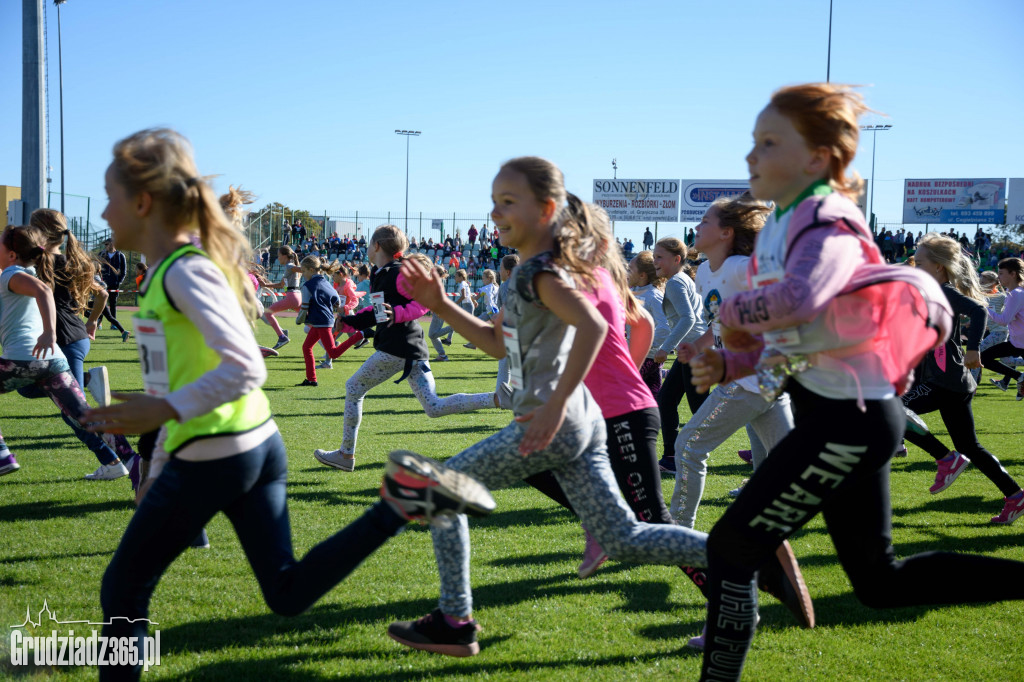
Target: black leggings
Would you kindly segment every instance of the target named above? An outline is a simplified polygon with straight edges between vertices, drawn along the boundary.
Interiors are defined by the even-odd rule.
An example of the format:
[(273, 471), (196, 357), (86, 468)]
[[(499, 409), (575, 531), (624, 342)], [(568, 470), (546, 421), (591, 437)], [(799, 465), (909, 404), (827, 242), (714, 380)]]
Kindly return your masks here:
[[(1006, 471), (995, 456), (984, 448), (979, 442), (976, 434), (972, 406), (973, 393), (958, 393), (926, 383), (919, 383), (902, 397), (905, 406), (917, 414), (926, 414), (938, 410), (941, 418), (949, 433), (955, 450), (965, 456), (998, 487), (1006, 498), (1020, 490), (1020, 486)], [(905, 436), (906, 440), (923, 449), (937, 461), (949, 454), (949, 449), (931, 433), (920, 435), (908, 431)]]
[(859, 600), (869, 607), (884, 608), (941, 603), (956, 604), (1024, 598), (1024, 563), (968, 554), (930, 551), (897, 561), (891, 543), (891, 516), (888, 463), (904, 431), (905, 417), (898, 398), (866, 402), (866, 412), (859, 411), (855, 400), (831, 400), (810, 392), (795, 381), (788, 382), (796, 426), (770, 453), (712, 530), (708, 539), (709, 606), (702, 676), (704, 680), (739, 680), (754, 630), (757, 614), (755, 570), (773, 554), (779, 544), (821, 511), (841, 564)]
[(663, 449), (664, 457), (668, 459), (674, 458), (674, 452), (675, 442), (679, 432), (679, 405), (685, 393), (691, 415), (697, 411), (707, 398), (708, 393), (698, 393), (692, 382), (691, 370), (689, 365), (676, 359), (673, 363), (667, 375), (657, 396), (663, 439)]
[[(611, 466), (622, 494), (638, 520), (651, 523), (673, 523), (670, 513), (664, 503), (657, 460), (656, 442), (659, 429), (658, 411), (654, 408), (647, 408), (606, 420), (608, 452)], [(576, 513), (558, 482), (549, 470), (525, 478), (526, 482), (570, 511)]]
[(116, 318), (116, 310), (118, 293), (113, 290), (108, 290), (108, 300), (103, 312), (103, 316), (111, 325), (114, 329), (123, 334), (125, 330)]
[(999, 358), (1024, 356), (1024, 349), (1015, 346), (1007, 340), (988, 348), (981, 353), (981, 360), (983, 367), (999, 374), (1008, 379), (1017, 379), (1020, 373), (1014, 368), (1008, 367), (998, 360)]

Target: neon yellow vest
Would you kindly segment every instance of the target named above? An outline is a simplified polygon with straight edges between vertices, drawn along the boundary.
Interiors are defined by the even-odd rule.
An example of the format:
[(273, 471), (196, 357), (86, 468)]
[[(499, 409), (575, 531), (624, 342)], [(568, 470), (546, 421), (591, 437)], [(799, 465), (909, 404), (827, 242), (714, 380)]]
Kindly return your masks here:
[[(192, 322), (176, 309), (168, 298), (164, 286), (164, 275), (174, 262), (183, 257), (209, 257), (201, 250), (189, 244), (178, 248), (162, 261), (139, 295), (139, 318), (159, 320), (163, 325), (166, 338), (169, 391), (174, 391), (194, 381), (207, 372), (217, 367), (221, 361), (218, 355), (206, 345), (204, 338)], [(173, 420), (166, 422), (167, 436), (164, 447), (170, 455), (188, 443), (203, 438), (243, 433), (258, 427), (272, 417), (268, 401), (260, 387), (230, 403), (223, 404), (212, 411), (181, 423)]]

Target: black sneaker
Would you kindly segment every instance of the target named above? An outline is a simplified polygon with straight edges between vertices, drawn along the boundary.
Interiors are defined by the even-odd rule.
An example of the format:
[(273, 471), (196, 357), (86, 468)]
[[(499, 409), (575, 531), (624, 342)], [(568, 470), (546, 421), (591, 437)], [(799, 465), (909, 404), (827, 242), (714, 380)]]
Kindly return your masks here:
[(999, 380), (994, 379), (990, 379), (990, 383), (992, 384), (1004, 392), (1008, 390), (1010, 381), (1010, 377), (1005, 377)]
[(370, 342), (370, 338), (364, 338), (364, 339), (357, 343), (353, 348), (355, 349), (359, 349), (365, 346)]
[(200, 549), (209, 549), (210, 545), (209, 538), (204, 527), (196, 538), (190, 543), (190, 547)]
[(453, 344), (452, 343), (451, 339), (441, 339), (441, 343), (444, 345), (450, 346)]
[(427, 615), (415, 621), (397, 621), (388, 626), (388, 636), (401, 644), (417, 649), (450, 656), (461, 657), (476, 656), (479, 652), (479, 645), (476, 640), (476, 634), (480, 628), (474, 619), (459, 627), (453, 627), (446, 622), (444, 615), (439, 608)]
[(674, 474), (676, 472), (676, 468), (674, 456), (663, 456), (658, 463), (660, 472), (665, 473), (670, 473)]
[(795, 556), (788, 541), (783, 541), (775, 552), (775, 559), (767, 561), (758, 571), (758, 588), (774, 597), (787, 607), (796, 618), (801, 627), (813, 628), (815, 624), (815, 616), (812, 601), (804, 581)]
[(315, 387), (319, 385), (317, 381), (312, 381), (308, 379), (304, 379), (302, 383), (296, 384), (296, 386), (311, 386)]
[(383, 499), (408, 519), (420, 519), (429, 521), (438, 516), (453, 516), (457, 514), (467, 514), (475, 516), (486, 516), (494, 510), (495, 502), (487, 489), (470, 476), (451, 470), (431, 459), (409, 451), (397, 450), (390, 453), (380, 493)]

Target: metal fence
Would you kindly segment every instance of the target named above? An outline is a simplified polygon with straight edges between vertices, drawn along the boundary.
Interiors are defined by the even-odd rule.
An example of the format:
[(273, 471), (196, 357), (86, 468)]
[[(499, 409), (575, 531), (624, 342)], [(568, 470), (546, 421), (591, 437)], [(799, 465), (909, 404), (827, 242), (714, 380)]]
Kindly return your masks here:
[[(286, 221), (290, 225), (300, 218), (309, 237), (314, 237), (319, 241), (335, 233), (343, 237), (369, 238), (378, 226), (392, 223), (403, 229), (409, 238), (415, 237), (418, 243), (429, 237), (441, 242), (447, 235), (459, 235), (465, 243), (470, 226), (475, 226), (478, 231), (483, 227), (492, 228), (489, 213), (483, 211), (476, 213), (442, 212), (420, 212), (406, 216), (403, 212), (383, 211), (347, 211), (327, 210), (317, 213), (270, 209), (248, 215), (245, 223), (250, 242), (254, 249), (275, 246), (284, 243), (283, 226)], [(439, 220), (439, 230), (434, 227)]]

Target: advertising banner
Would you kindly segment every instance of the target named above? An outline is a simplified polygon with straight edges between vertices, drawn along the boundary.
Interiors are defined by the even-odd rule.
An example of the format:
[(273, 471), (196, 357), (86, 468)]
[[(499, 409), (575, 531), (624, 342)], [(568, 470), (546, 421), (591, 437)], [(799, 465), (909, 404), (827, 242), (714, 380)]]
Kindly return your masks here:
[(593, 184), (593, 203), (605, 209), (613, 221), (678, 222), (680, 181), (668, 179), (594, 179)]
[(733, 196), (741, 194), (749, 189), (749, 182), (745, 180), (690, 180), (684, 179), (680, 181), (681, 189), (680, 212), (679, 221), (696, 223), (700, 221), (710, 204), (721, 196)]
[(952, 179), (909, 179), (905, 180), (903, 223), (955, 224), (1002, 224), (1004, 220), (1004, 202), (1006, 195), (1006, 178), (956, 178)]
[(1007, 207), (1006, 224), (1024, 224), (1024, 178), (1011, 178), (1009, 181), (1009, 189), (1007, 199)]

